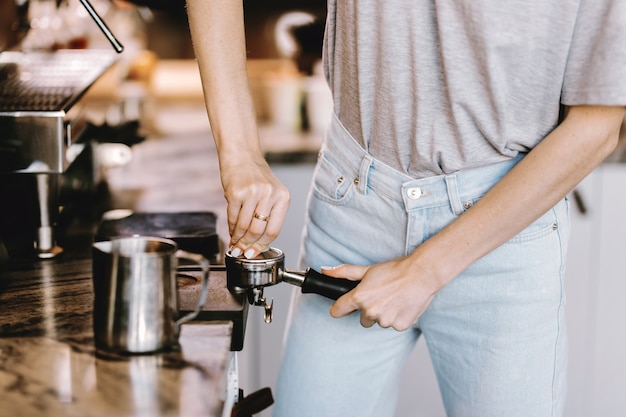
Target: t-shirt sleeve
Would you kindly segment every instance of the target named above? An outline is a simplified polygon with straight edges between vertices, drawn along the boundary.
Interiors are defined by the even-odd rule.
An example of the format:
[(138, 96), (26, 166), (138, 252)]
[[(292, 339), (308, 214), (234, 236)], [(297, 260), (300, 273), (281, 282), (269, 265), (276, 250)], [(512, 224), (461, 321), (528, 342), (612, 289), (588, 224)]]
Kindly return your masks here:
[(626, 105), (626, 0), (582, 0), (580, 6), (567, 63), (562, 93), (562, 103), (566, 105)]

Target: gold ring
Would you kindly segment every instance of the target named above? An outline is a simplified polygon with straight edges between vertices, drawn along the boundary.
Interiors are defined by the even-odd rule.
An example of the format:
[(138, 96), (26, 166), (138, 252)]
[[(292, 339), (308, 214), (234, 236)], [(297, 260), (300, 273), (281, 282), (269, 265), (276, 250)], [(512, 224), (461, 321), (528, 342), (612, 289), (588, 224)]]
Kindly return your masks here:
[(253, 216), (253, 217), (257, 219), (265, 222), (269, 221), (270, 217), (271, 216), (265, 216), (255, 212)]

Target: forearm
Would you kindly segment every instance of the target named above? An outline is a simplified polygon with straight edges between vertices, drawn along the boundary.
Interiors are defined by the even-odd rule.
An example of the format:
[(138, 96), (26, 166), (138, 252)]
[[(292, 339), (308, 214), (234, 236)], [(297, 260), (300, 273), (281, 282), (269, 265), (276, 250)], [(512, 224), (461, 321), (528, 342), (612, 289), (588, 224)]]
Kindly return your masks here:
[(436, 265), (436, 269), (431, 271), (433, 279), (437, 280), (437, 287), (442, 287), (475, 261), (493, 250), (514, 236), (556, 204), (560, 200), (599, 164), (603, 161), (616, 146), (624, 112), (622, 108), (577, 107), (571, 108), (563, 122), (534, 149), (476, 204), (445, 229), (418, 248), (408, 259), (421, 265), (426, 262), (430, 265)]
[[(206, 106), (221, 164), (244, 160), (246, 155), (255, 158), (261, 155), (259, 146), (255, 112), (248, 84), (246, 61), (245, 35), (242, 0), (187, 0), (190, 29), (203, 86)], [(228, 158), (224, 156), (236, 153), (239, 158)]]
[(205, 101), (219, 160), (221, 180), (227, 205), (226, 211), (230, 237), (229, 247), (235, 254), (243, 254), (249, 258), (254, 257), (272, 243), (280, 231), (289, 206), (289, 192), (276, 178), (264, 157), (260, 147), (255, 111), (248, 82), (246, 48), (243, 9), (243, 0), (187, 0), (189, 26), (202, 81)]

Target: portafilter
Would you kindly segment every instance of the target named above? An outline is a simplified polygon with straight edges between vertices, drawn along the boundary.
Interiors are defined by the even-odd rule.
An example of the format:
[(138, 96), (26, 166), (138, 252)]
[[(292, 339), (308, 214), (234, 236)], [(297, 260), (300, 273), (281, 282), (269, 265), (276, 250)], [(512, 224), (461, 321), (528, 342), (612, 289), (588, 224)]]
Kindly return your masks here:
[(254, 258), (234, 257), (227, 251), (225, 258), (227, 277), (227, 285), (230, 291), (241, 294), (246, 293), (250, 304), (265, 307), (265, 322), (270, 323), (272, 319), (273, 302), (267, 303), (263, 293), (264, 287), (271, 286), (283, 282), (301, 287), (302, 293), (314, 293), (335, 300), (355, 288), (359, 282), (341, 278), (335, 278), (327, 276), (310, 268), (305, 271), (289, 271), (284, 268), (284, 254), (280, 249), (270, 248)]

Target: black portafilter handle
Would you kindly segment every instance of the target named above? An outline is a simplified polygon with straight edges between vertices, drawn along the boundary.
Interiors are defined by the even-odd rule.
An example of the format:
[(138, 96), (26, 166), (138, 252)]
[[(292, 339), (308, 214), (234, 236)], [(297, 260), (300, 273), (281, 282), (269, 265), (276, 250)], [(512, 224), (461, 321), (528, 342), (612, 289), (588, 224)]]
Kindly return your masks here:
[(312, 269), (308, 269), (304, 276), (304, 280), (301, 285), (302, 293), (313, 293), (321, 295), (333, 300), (337, 299), (353, 289), (358, 285), (360, 281), (354, 281), (342, 278), (334, 278), (323, 274)]

